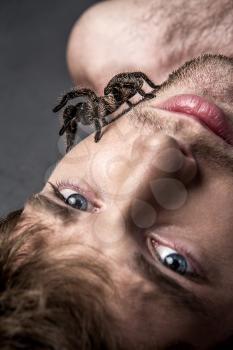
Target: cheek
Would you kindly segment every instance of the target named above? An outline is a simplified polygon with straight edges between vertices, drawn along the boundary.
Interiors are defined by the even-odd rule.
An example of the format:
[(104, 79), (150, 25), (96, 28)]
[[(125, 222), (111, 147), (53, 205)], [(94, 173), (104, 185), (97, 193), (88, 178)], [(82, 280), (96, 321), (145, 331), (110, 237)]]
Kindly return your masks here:
[(81, 244), (85, 244), (83, 245), (89, 244), (91, 245), (93, 241), (93, 214), (91, 213), (82, 213), (76, 224), (73, 224), (71, 228), (67, 230), (68, 232), (67, 237), (70, 237), (73, 242), (76, 243)]
[[(104, 211), (97, 214), (89, 213), (82, 213), (77, 220), (76, 224), (67, 225), (61, 229), (62, 223), (57, 223), (59, 237), (59, 242), (64, 241), (73, 244), (78, 244), (92, 247), (106, 254), (117, 254), (117, 250), (121, 250), (121, 247), (125, 246), (127, 238), (126, 224), (124, 216), (119, 207), (114, 203), (109, 203)], [(51, 244), (58, 242), (58, 236), (56, 233), (56, 237), (51, 237)]]
[(206, 332), (208, 331), (208, 325), (203, 323), (200, 319), (186, 310), (184, 306), (180, 305), (175, 305), (165, 296), (161, 296), (160, 291), (154, 288), (152, 293), (148, 292), (144, 294), (136, 292), (141, 288), (138, 288), (132, 293), (130, 298), (126, 298), (128, 304), (122, 305), (122, 311), (125, 315), (124, 331), (125, 335), (134, 343), (132, 348), (137, 348), (136, 344), (143, 344), (144, 348), (151, 349), (153, 345), (155, 349), (160, 348), (164, 348), (170, 344), (181, 340), (188, 343), (191, 342), (201, 345), (203, 339), (207, 342), (209, 341), (206, 336)]

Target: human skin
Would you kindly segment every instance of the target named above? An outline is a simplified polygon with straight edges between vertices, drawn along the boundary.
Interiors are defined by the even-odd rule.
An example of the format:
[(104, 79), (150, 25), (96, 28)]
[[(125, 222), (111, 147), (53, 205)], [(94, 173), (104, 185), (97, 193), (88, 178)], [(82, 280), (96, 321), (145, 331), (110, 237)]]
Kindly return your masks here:
[[(91, 134), (63, 158), (49, 179), (51, 183), (66, 182), (58, 188), (65, 195), (77, 192), (73, 185), (89, 190), (87, 197), (93, 200), (88, 204), (97, 211), (86, 213), (74, 209), (74, 222), (64, 224), (58, 217), (44, 211), (39, 211), (28, 204), (24, 213), (38, 217), (55, 229), (56, 235), (48, 238), (48, 245), (66, 241), (77, 254), (85, 252), (96, 258), (98, 252), (106, 258), (108, 268), (121, 296), (121, 303), (109, 297), (109, 302), (121, 320), (121, 335), (128, 349), (163, 348), (178, 341), (191, 343), (199, 349), (204, 349), (232, 334), (233, 317), (231, 313), (233, 302), (232, 290), (233, 286), (232, 270), (233, 254), (232, 226), (233, 222), (232, 206), (233, 202), (233, 157), (232, 148), (197, 122), (179, 114), (157, 109), (155, 105), (171, 96), (183, 93), (194, 93), (216, 103), (227, 114), (233, 125), (232, 93), (233, 68), (215, 57), (187, 70), (184, 78), (179, 77), (159, 91), (155, 99), (145, 102), (106, 128), (101, 141), (95, 145)], [(228, 1), (174, 1), (170, 2), (119, 0), (104, 2), (90, 9), (75, 26), (69, 40), (67, 58), (73, 80), (83, 86), (89, 86), (102, 95), (104, 86), (114, 74), (124, 71), (144, 71), (156, 83), (162, 83), (172, 71), (187, 60), (204, 52), (232, 55), (232, 2)], [(173, 296), (162, 293), (159, 278), (156, 285), (134, 267), (134, 253), (142, 253), (153, 266), (193, 292), (203, 301), (206, 316), (187, 307), (176, 289), (171, 289)], [(191, 279), (188, 274), (181, 275), (165, 266), (151, 248), (151, 238), (153, 234), (157, 244), (153, 250), (169, 254), (168, 246), (184, 257), (190, 269), (192, 264), (188, 252), (199, 262), (206, 279)], [(148, 112), (155, 123), (153, 131), (147, 123), (143, 125), (136, 119)], [(50, 198), (55, 198), (48, 182), (41, 193)], [(167, 186), (174, 195), (166, 195), (163, 186)]]
[[(146, 101), (105, 128), (101, 141), (95, 144), (92, 134), (76, 146), (61, 160), (41, 193), (61, 204), (61, 200), (55, 197), (50, 183), (56, 185), (65, 199), (80, 191), (89, 203), (87, 212), (72, 208), (73, 219), (64, 223), (55, 215), (48, 211), (35, 209), (30, 203), (25, 208), (25, 214), (39, 218), (52, 228), (56, 234), (47, 237), (48, 244), (67, 242), (77, 254), (85, 252), (96, 259), (97, 252), (106, 258), (107, 265), (121, 298), (120, 303), (112, 297), (108, 303), (113, 305), (116, 301), (118, 315), (121, 320), (121, 337), (130, 349), (164, 348), (179, 341), (190, 343), (198, 349), (206, 349), (211, 345), (226, 338), (232, 334), (233, 280), (232, 276), (233, 252), (232, 226), (233, 222), (233, 150), (231, 146), (197, 121), (182, 114), (161, 110), (155, 106), (175, 94), (192, 93), (214, 102), (221, 107), (233, 124), (232, 90), (233, 72), (233, 64), (213, 56), (192, 64), (163, 87), (154, 99)], [(142, 254), (153, 267), (199, 297), (203, 304), (204, 313), (200, 313), (193, 302), (193, 309), (187, 306), (177, 287), (171, 287), (170, 294), (162, 292), (159, 278), (154, 283), (135, 267), (134, 258), (135, 254)], [(169, 256), (171, 247), (176, 254), (181, 255), (188, 265), (184, 275), (164, 265), (164, 255)], [(201, 265), (195, 278), (190, 275), (197, 264)], [(142, 124), (139, 120), (149, 113), (149, 121)], [(195, 262), (189, 257), (191, 253)], [(156, 244), (152, 246), (152, 238)], [(62, 202), (65, 207), (70, 205)]]
[(215, 1), (209, 0), (174, 0), (170, 1), (156, 0), (114, 0), (110, 1), (103, 1), (92, 7), (81, 17), (74, 26), (68, 42), (67, 53), (67, 60), (70, 73), (75, 83), (93, 88), (97, 93), (102, 94), (104, 86), (116, 74), (125, 71), (144, 71), (154, 82), (159, 84), (165, 80), (170, 72), (188, 60), (205, 53), (218, 54), (233, 56), (233, 28), (232, 24), (233, 10), (233, 2), (229, 0), (219, 0)]

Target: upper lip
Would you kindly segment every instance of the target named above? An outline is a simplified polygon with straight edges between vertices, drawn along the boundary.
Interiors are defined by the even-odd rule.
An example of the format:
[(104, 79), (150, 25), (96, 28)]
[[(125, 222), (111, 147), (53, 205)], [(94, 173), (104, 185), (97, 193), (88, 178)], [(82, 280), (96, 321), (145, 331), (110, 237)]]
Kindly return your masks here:
[(159, 102), (155, 107), (160, 109), (167, 110), (173, 112), (183, 113), (189, 115), (193, 117), (206, 126), (214, 133), (219, 136), (223, 139), (228, 143), (233, 146), (233, 129), (230, 125), (228, 119), (222, 110), (217, 106), (213, 103), (208, 101), (201, 97), (193, 94), (179, 94), (181, 95), (176, 95), (162, 102)]

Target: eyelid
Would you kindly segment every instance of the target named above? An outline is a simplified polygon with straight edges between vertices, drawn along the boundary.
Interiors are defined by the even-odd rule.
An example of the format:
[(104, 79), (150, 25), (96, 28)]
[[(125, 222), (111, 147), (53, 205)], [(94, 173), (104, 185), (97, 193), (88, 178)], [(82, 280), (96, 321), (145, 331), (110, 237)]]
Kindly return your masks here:
[[(172, 248), (169, 246), (160, 244), (152, 240), (151, 243), (154, 255), (156, 255), (157, 259), (162, 263), (163, 266), (163, 256), (162, 258), (163, 253), (163, 249), (170, 251), (170, 253), (174, 253), (183, 257), (184, 258), (185, 258), (187, 265), (187, 272), (183, 274), (185, 275), (183, 276), (191, 276), (196, 277), (199, 275), (189, 258), (187, 257), (185, 252), (181, 251), (181, 249), (178, 249), (174, 247)], [(181, 273), (177, 272), (175, 273), (182, 275)], [(165, 257), (167, 253), (165, 251)]]
[[(68, 189), (78, 193), (86, 197), (87, 201), (91, 204), (92, 208), (86, 211), (97, 213), (100, 211), (101, 211), (101, 204), (96, 200), (90, 199), (91, 196), (90, 191), (87, 191), (82, 189), (78, 186), (75, 184), (63, 181), (58, 181), (57, 180), (56, 185), (50, 182), (48, 182), (52, 188), (55, 195), (55, 196), (61, 200), (67, 205), (72, 208), (72, 206), (70, 206), (66, 203), (66, 199), (61, 192), (63, 190)], [(76, 208), (74, 208), (72, 209), (78, 210), (80, 210)]]
[(194, 273), (189, 273), (182, 275), (176, 272), (175, 272), (164, 266), (164, 268), (177, 277), (192, 280), (198, 283), (208, 282), (208, 280), (204, 271), (200, 265), (196, 260), (191, 254), (191, 253), (182, 246), (182, 247), (176, 243), (177, 242), (173, 243), (167, 241), (162, 238), (158, 237), (158, 235), (154, 235), (147, 238), (148, 242), (147, 241), (148, 248), (150, 252), (150, 255), (152, 255), (154, 260), (155, 251), (154, 253), (154, 248), (152, 247), (151, 240), (155, 240), (158, 244), (159, 245), (167, 247), (177, 251), (177, 253), (183, 255), (189, 262), (194, 271)]

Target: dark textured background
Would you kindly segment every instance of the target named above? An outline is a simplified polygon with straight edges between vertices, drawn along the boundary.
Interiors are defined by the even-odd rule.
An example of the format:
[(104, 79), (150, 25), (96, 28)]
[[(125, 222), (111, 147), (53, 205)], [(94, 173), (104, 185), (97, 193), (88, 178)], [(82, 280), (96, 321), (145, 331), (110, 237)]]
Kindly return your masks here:
[(0, 0), (0, 146), (0, 216), (5, 215), (8, 211), (16, 209), (22, 206), (26, 198), (32, 193), (39, 191), (43, 186), (46, 176), (51, 168), (61, 156), (58, 140), (58, 122), (56, 117), (51, 111), (59, 95), (73, 86), (67, 71), (65, 55), (67, 39), (73, 24), (86, 8), (98, 1), (91, 0), (51, 0), (47, 1), (29, 0)]

